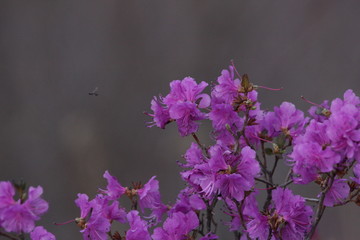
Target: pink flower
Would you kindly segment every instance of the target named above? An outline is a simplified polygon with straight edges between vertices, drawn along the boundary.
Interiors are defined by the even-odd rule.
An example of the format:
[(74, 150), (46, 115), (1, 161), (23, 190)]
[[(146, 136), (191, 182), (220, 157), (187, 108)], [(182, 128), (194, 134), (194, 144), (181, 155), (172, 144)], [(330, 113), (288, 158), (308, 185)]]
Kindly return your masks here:
[(139, 205), (142, 211), (146, 208), (151, 208), (149, 209), (155, 208), (161, 203), (160, 199), (159, 184), (158, 180), (155, 179), (154, 175), (143, 187), (138, 190), (139, 200)]
[(33, 230), (35, 226), (35, 221), (39, 220), (41, 215), (45, 213), (48, 209), (48, 203), (44, 200), (41, 197), (43, 191), (41, 186), (35, 187), (29, 187), (28, 199), (24, 200), (18, 200), (16, 201), (12, 198), (15, 194), (15, 190), (10, 182), (0, 182), (0, 222), (2, 227), (8, 232), (14, 232), (18, 233), (25, 232), (27, 233)]
[(119, 198), (120, 197), (125, 193), (126, 189), (125, 187), (121, 186), (116, 177), (113, 176), (107, 171), (106, 170), (103, 176), (103, 177), (107, 179), (108, 184), (107, 185), (106, 190), (99, 190), (103, 193), (107, 195), (110, 200), (114, 200)]
[(156, 97), (155, 96), (151, 102), (151, 109), (153, 112), (153, 114), (145, 113), (146, 114), (149, 116), (153, 117), (153, 122), (149, 122), (148, 125), (150, 127), (156, 126), (163, 129), (165, 128), (165, 125), (169, 123), (171, 119), (170, 120), (169, 112), (168, 108), (163, 104), (163, 100), (160, 96), (159, 98)]
[(213, 104), (221, 103), (232, 104), (235, 98), (235, 97), (239, 95), (239, 91), (241, 88), (241, 82), (239, 79), (235, 79), (234, 68), (231, 66), (229, 67), (230, 71), (225, 69), (221, 71), (221, 75), (217, 78), (218, 85), (216, 85), (212, 91), (212, 96)]
[(335, 205), (336, 204), (342, 203), (348, 196), (350, 192), (350, 188), (348, 184), (346, 179), (335, 179), (331, 187), (328, 191), (325, 196), (324, 203), (325, 206), (331, 207)]
[(46, 231), (42, 226), (39, 226), (35, 228), (34, 229), (30, 234), (30, 236), (31, 240), (56, 240), (55, 236), (51, 233)]
[(140, 218), (138, 211), (132, 210), (127, 214), (127, 218), (130, 226), (130, 228), (126, 233), (126, 240), (151, 240), (151, 239), (146, 222)]
[(166, 219), (163, 225), (163, 229), (159, 227), (154, 230), (154, 235), (153, 233), (152, 237), (154, 240), (165, 240), (163, 239), (179, 240), (184, 239), (184, 238), (188, 233), (199, 225), (199, 221), (197, 216), (195, 212), (191, 211), (189, 211), (189, 212), (185, 214), (181, 212), (176, 212), (172, 213), (172, 215)]
[(187, 77), (182, 80), (175, 80), (170, 83), (171, 92), (163, 99), (164, 104), (166, 105), (169, 110), (169, 115), (171, 119), (175, 120), (178, 126), (178, 129), (181, 136), (186, 136), (197, 131), (199, 126), (198, 121), (206, 118), (206, 114), (201, 112), (198, 108), (207, 108), (210, 104), (210, 96), (206, 94), (201, 93), (208, 84), (204, 82), (197, 84), (193, 78)]
[[(96, 198), (90, 201), (86, 194), (78, 194), (78, 197), (75, 201), (76, 205), (80, 208), (81, 213), (80, 214), (80, 218), (76, 218), (76, 222), (82, 230), (79, 232), (83, 233), (83, 240), (102, 240), (107, 238), (107, 234), (110, 230), (110, 220), (105, 217), (111, 214), (105, 211), (107, 210), (107, 200), (104, 196), (99, 194)], [(88, 220), (86, 221), (86, 217)]]

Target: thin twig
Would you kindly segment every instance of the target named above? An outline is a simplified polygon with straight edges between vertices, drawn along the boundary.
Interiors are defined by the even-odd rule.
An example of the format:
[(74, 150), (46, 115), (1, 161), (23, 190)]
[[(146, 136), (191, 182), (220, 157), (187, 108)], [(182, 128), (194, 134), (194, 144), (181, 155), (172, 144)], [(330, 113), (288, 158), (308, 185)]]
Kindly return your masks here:
[(245, 224), (244, 217), (242, 213), (242, 208), (244, 203), (245, 197), (240, 203), (235, 199), (233, 199), (233, 202), (236, 204), (238, 212), (240, 219), (241, 224), (245, 231), (247, 239), (250, 240), (251, 240), (251, 239), (248, 234), (246, 225)]
[(267, 176), (269, 173), (264, 165), (260, 159), (258, 155), (256, 155), (256, 159), (258, 162), (261, 168), (263, 175), (264, 173), (265, 178), (267, 178)]
[[(265, 141), (261, 141), (261, 146), (262, 154), (264, 161), (263, 165), (265, 170), (266, 168), (267, 170), (267, 160), (265, 151), (264, 142)], [(267, 172), (268, 171), (263, 171), (265, 179), (268, 179)]]
[(0, 230), (0, 236), (3, 236), (8, 238), (9, 239), (14, 240), (18, 240), (20, 239), (16, 237), (11, 235), (4, 232), (1, 232)]
[(255, 178), (255, 180), (266, 184), (267, 185), (271, 185), (269, 186), (274, 187), (274, 184), (271, 183), (263, 179), (257, 178)]
[(285, 181), (286, 182), (288, 182), (291, 178), (292, 172), (292, 168), (290, 168), (286, 176)]
[[(216, 230), (217, 226), (217, 225), (214, 219), (213, 218), (214, 213), (213, 211), (218, 201), (217, 195), (216, 197), (215, 195), (210, 206), (209, 200), (208, 202), (207, 200), (204, 201), (207, 207), (206, 212), (206, 221), (207, 233), (212, 232), (211, 230), (211, 224), (213, 223), (215, 227)], [(215, 232), (215, 231), (213, 232), (214, 234)]]
[(285, 188), (286, 187), (292, 183), (293, 183), (293, 180), (290, 180), (281, 185), (279, 186)]
[(199, 138), (198, 137), (195, 133), (192, 133), (192, 136), (197, 144), (203, 151), (206, 157), (208, 158), (211, 156), (209, 156), (207, 148), (201, 143)]
[(240, 136), (236, 134), (232, 131), (230, 127), (227, 127), (230, 125), (227, 125), (226, 130), (233, 136), (235, 143), (234, 149), (234, 153), (237, 154), (239, 151), (240, 150), (239, 141)]
[(332, 185), (334, 181), (334, 179), (336, 175), (335, 173), (331, 173), (331, 175), (327, 177), (325, 186), (327, 186), (322, 190), (318, 205), (314, 220), (310, 231), (306, 239), (309, 240), (310, 240), (315, 232), (315, 231), (320, 220), (326, 208), (323, 203), (327, 192), (328, 192)]
[(318, 203), (319, 201), (319, 199), (315, 198), (304, 198), (306, 201), (310, 202), (314, 202)]
[(275, 156), (275, 162), (272, 169), (270, 173), (271, 177), (272, 177), (276, 169), (278, 162), (280, 158), (276, 155)]

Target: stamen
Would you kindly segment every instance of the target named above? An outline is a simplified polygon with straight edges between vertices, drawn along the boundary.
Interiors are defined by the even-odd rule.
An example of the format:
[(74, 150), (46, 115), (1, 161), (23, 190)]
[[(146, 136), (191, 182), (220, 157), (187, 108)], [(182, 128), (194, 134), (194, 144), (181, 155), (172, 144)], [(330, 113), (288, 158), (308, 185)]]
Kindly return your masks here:
[(271, 88), (263, 86), (256, 86), (257, 88), (261, 88), (273, 91), (278, 91), (283, 90), (283, 87), (277, 89), (275, 88)]
[(275, 187), (271, 187), (267, 188), (253, 188), (256, 190), (271, 190), (277, 188)]
[(63, 225), (73, 222), (77, 221), (74, 219), (72, 220), (70, 220), (62, 223), (58, 223), (54, 222), (53, 224), (57, 226)]
[(241, 75), (239, 73), (236, 68), (233, 60), (231, 60), (231, 64), (234, 69), (235, 72), (240, 79), (242, 79)]
[(264, 139), (255, 135), (256, 134), (251, 134), (251, 136), (259, 140), (270, 143), (274, 143), (273, 142), (266, 139)]
[(310, 104), (318, 107), (322, 109), (325, 109), (325, 107), (321, 106), (321, 105), (310, 101), (303, 96), (301, 96), (301, 99)]

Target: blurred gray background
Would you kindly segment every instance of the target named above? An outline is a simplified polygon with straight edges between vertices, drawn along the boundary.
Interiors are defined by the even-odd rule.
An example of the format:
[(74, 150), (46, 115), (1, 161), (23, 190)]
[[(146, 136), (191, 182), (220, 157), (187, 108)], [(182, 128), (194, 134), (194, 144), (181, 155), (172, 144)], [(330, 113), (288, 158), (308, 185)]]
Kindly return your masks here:
[[(180, 159), (192, 139), (179, 137), (174, 124), (166, 130), (145, 128), (145, 122), (151, 120), (142, 113), (149, 110), (152, 97), (160, 93), (167, 95), (171, 80), (192, 76), (198, 81), (215, 81), (221, 70), (229, 65), (231, 58), (236, 62), (239, 72), (248, 73), (253, 83), (270, 87), (284, 87), (282, 91), (274, 92), (260, 89), (260, 99), (263, 103), (262, 107), (270, 109), (284, 101), (292, 101), (305, 112), (310, 106), (298, 98), (302, 95), (315, 102), (342, 96), (346, 89), (351, 88), (360, 95), (360, 28), (360, 1), (313, 0), (231, 1), (209, 0), (134, 0), (130, 1), (114, 0), (99, 1), (85, 0), (47, 0), (15, 1), (1, 0), (0, 9), (0, 180), (23, 179), (33, 186), (41, 185), (44, 189), (44, 198), (50, 202), (50, 209), (39, 222), (60, 239), (82, 239), (75, 224), (55, 227), (51, 222), (59, 222), (79, 217), (79, 211), (73, 202), (78, 192), (86, 193), (93, 197), (99, 187), (106, 186), (102, 175), (107, 168), (124, 186), (139, 180), (145, 182), (154, 174), (159, 178), (163, 202), (174, 201), (177, 193), (183, 186), (176, 161)], [(337, 209), (328, 209), (320, 226), (321, 239), (359, 239), (360, 230), (358, 226), (360, 209), (354, 206)], [(99, 97), (88, 95), (95, 87), (99, 88)], [(219, 239), (229, 239), (225, 234)]]

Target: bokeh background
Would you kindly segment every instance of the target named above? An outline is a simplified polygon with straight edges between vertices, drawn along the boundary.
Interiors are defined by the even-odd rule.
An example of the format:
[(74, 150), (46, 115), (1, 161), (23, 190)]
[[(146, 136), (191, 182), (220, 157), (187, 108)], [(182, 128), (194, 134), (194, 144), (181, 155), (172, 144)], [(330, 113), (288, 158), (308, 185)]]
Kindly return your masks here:
[[(82, 239), (75, 224), (55, 226), (51, 223), (73, 219), (80, 214), (73, 201), (79, 191), (94, 196), (98, 188), (105, 185), (102, 175), (107, 168), (124, 186), (139, 180), (144, 182), (154, 175), (159, 179), (163, 202), (174, 201), (177, 193), (183, 186), (176, 161), (180, 159), (192, 139), (178, 136), (175, 126), (169, 126), (166, 130), (145, 128), (145, 122), (151, 120), (142, 113), (149, 110), (151, 98), (155, 95), (168, 93), (170, 80), (192, 76), (198, 81), (214, 82), (222, 69), (227, 67), (233, 58), (240, 72), (247, 73), (255, 84), (271, 87), (284, 87), (278, 92), (259, 90), (263, 108), (270, 109), (284, 101), (292, 101), (305, 112), (310, 106), (298, 98), (302, 95), (315, 102), (342, 96), (343, 92), (350, 87), (360, 95), (360, 28), (360, 1), (313, 0), (231, 1), (207, 0), (135, 0), (131, 1), (115, 0), (98, 1), (90, 0), (35, 0), (27, 1), (1, 0), (0, 8), (0, 180), (23, 179), (30, 185), (44, 187), (44, 198), (50, 202), (50, 209), (39, 222), (60, 239)], [(327, 209), (319, 229), (321, 239), (358, 239), (360, 232), (358, 225), (360, 209), (353, 205), (339, 209)], [(97, 86), (99, 90), (99, 97), (87, 95)], [(315, 193), (298, 190), (307, 195), (313, 197)], [(231, 239), (223, 232), (220, 239)]]

